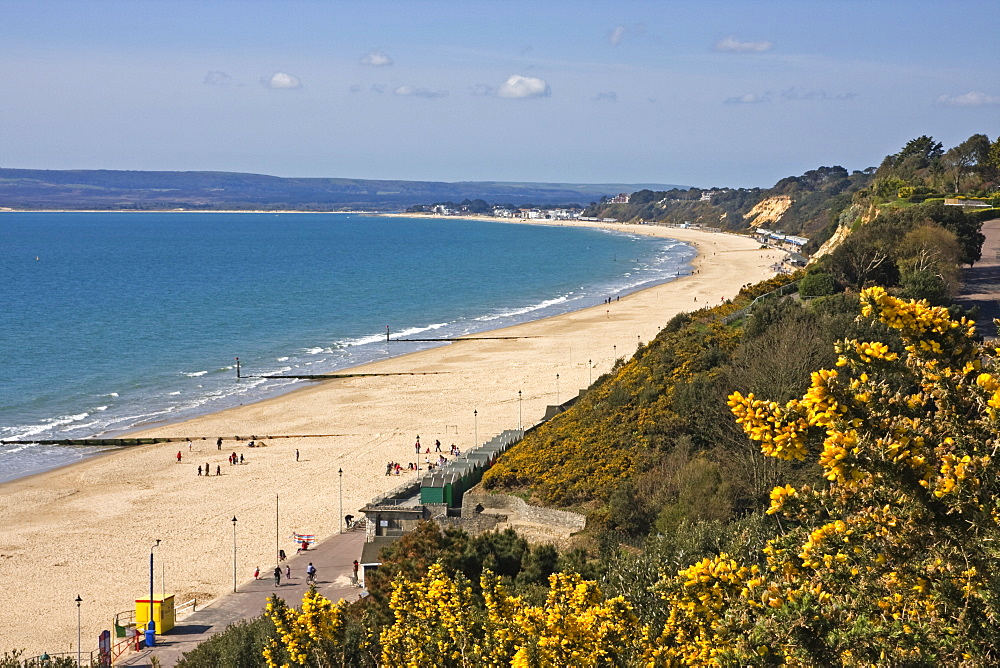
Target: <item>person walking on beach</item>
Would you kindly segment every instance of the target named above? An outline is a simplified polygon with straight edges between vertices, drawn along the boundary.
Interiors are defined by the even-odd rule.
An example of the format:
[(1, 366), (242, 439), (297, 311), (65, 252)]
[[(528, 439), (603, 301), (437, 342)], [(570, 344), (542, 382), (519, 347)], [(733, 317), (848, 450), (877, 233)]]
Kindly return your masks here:
[(204, 475), (207, 477), (211, 475), (209, 465), (210, 464), (206, 463), (204, 469)]
[(299, 449), (296, 449), (296, 461), (297, 463), (300, 459), (300, 454)]
[(276, 587), (280, 586), (281, 575), (281, 571), (280, 566), (276, 566), (273, 572), (274, 576), (275, 585)]
[(244, 463), (244, 457), (242, 453), (240, 453), (239, 458), (239, 463), (242, 464)]
[(222, 437), (219, 437), (217, 441), (217, 447), (220, 452), (221, 450), (223, 440)]
[(435, 440), (435, 452), (441, 452), (441, 444), (439, 440)]
[(221, 474), (221, 465), (217, 465), (216, 474), (216, 476), (220, 476)]
[(182, 457), (182, 455), (181, 451), (178, 451), (176, 458), (177, 463), (181, 463)]
[(259, 577), (260, 571), (258, 566), (255, 570), (254, 574), (254, 578), (255, 580), (259, 579)]
[(199, 465), (197, 471), (197, 475), (200, 477), (202, 474), (202, 469), (201, 465)]

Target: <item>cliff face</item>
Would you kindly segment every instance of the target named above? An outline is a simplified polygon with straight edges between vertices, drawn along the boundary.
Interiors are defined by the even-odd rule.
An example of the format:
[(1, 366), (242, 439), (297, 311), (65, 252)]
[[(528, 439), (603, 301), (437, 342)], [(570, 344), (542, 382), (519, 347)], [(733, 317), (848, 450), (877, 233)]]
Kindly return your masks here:
[(765, 226), (778, 226), (783, 216), (789, 209), (792, 205), (792, 198), (787, 195), (779, 195), (781, 196), (770, 197), (762, 200), (754, 206), (743, 216), (748, 225), (755, 228)]

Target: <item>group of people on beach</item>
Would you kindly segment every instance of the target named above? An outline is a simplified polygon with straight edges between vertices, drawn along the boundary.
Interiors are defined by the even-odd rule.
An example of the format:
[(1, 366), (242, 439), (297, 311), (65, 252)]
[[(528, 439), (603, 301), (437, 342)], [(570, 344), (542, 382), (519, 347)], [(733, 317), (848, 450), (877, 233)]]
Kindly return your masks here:
[[(430, 447), (427, 447), (422, 451), (419, 434), (414, 445), (416, 462), (409, 462), (405, 467), (407, 471), (418, 471), (422, 470), (420, 463), (420, 454), (428, 455), (432, 453)], [(449, 461), (443, 454), (439, 454), (436, 462), (432, 462), (430, 457), (424, 456), (424, 468), (430, 471), (445, 464)], [(402, 464), (398, 462), (391, 461), (387, 462), (385, 476), (400, 475), (403, 468)], [(449, 450), (449, 454), (454, 457), (458, 456), (462, 453), (457, 445), (452, 444)], [(435, 440), (434, 453), (444, 453), (440, 440)]]
[[(230, 466), (245, 464), (246, 459), (244, 454), (233, 451), (227, 458)], [(197, 468), (197, 476), (211, 476), (211, 467), (209, 463), (205, 463), (204, 467), (200, 465)], [(263, 443), (259, 444), (255, 443), (255, 440), (250, 440), (247, 447), (262, 447)], [(177, 463), (182, 463), (182, 451), (177, 451), (176, 458)], [(217, 449), (221, 451), (223, 438), (219, 437), (217, 441)], [(216, 465), (215, 473), (216, 477), (221, 475), (221, 465)], [(193, 447), (190, 438), (188, 441), (189, 451)], [(296, 456), (298, 460), (298, 451), (296, 451)], [(235, 437), (239, 440), (244, 440), (237, 437)]]

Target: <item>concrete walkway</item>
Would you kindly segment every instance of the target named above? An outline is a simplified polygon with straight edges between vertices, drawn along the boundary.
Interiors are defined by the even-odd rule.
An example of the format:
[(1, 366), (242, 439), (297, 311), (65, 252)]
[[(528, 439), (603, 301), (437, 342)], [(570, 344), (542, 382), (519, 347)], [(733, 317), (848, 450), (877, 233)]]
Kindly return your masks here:
[(182, 655), (235, 622), (259, 616), (263, 612), (267, 598), (276, 592), (290, 606), (299, 607), (303, 594), (308, 590), (305, 573), (308, 563), (312, 562), (317, 570), (317, 589), (325, 597), (335, 602), (341, 599), (356, 600), (362, 590), (351, 584), (354, 560), (359, 559), (366, 536), (364, 530), (353, 530), (347, 533), (334, 536), (318, 544), (315, 549), (293, 556), (281, 564), (284, 573), (286, 562), (292, 569), (292, 578), (287, 582), (283, 575), (280, 587), (274, 587), (273, 566), (264, 570), (269, 576), (240, 584), (237, 593), (229, 593), (183, 619), (167, 634), (157, 636), (157, 646), (122, 657), (115, 666), (151, 666), (150, 659), (155, 655), (164, 668), (173, 667)]
[(984, 222), (981, 230), (985, 237), (981, 253), (981, 260), (972, 267), (963, 269), (961, 275), (962, 287), (954, 301), (966, 308), (979, 306), (979, 313), (976, 318), (977, 333), (991, 340), (997, 338), (997, 326), (992, 322), (994, 318), (1000, 318), (1000, 218)]

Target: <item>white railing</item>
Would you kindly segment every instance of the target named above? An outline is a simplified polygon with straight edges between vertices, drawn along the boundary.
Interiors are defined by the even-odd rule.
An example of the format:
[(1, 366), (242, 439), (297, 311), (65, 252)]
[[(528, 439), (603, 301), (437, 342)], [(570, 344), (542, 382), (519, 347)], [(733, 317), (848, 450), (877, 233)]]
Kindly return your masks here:
[(187, 611), (189, 607), (191, 613), (196, 612), (197, 599), (194, 598), (190, 600), (175, 607), (175, 616)]

